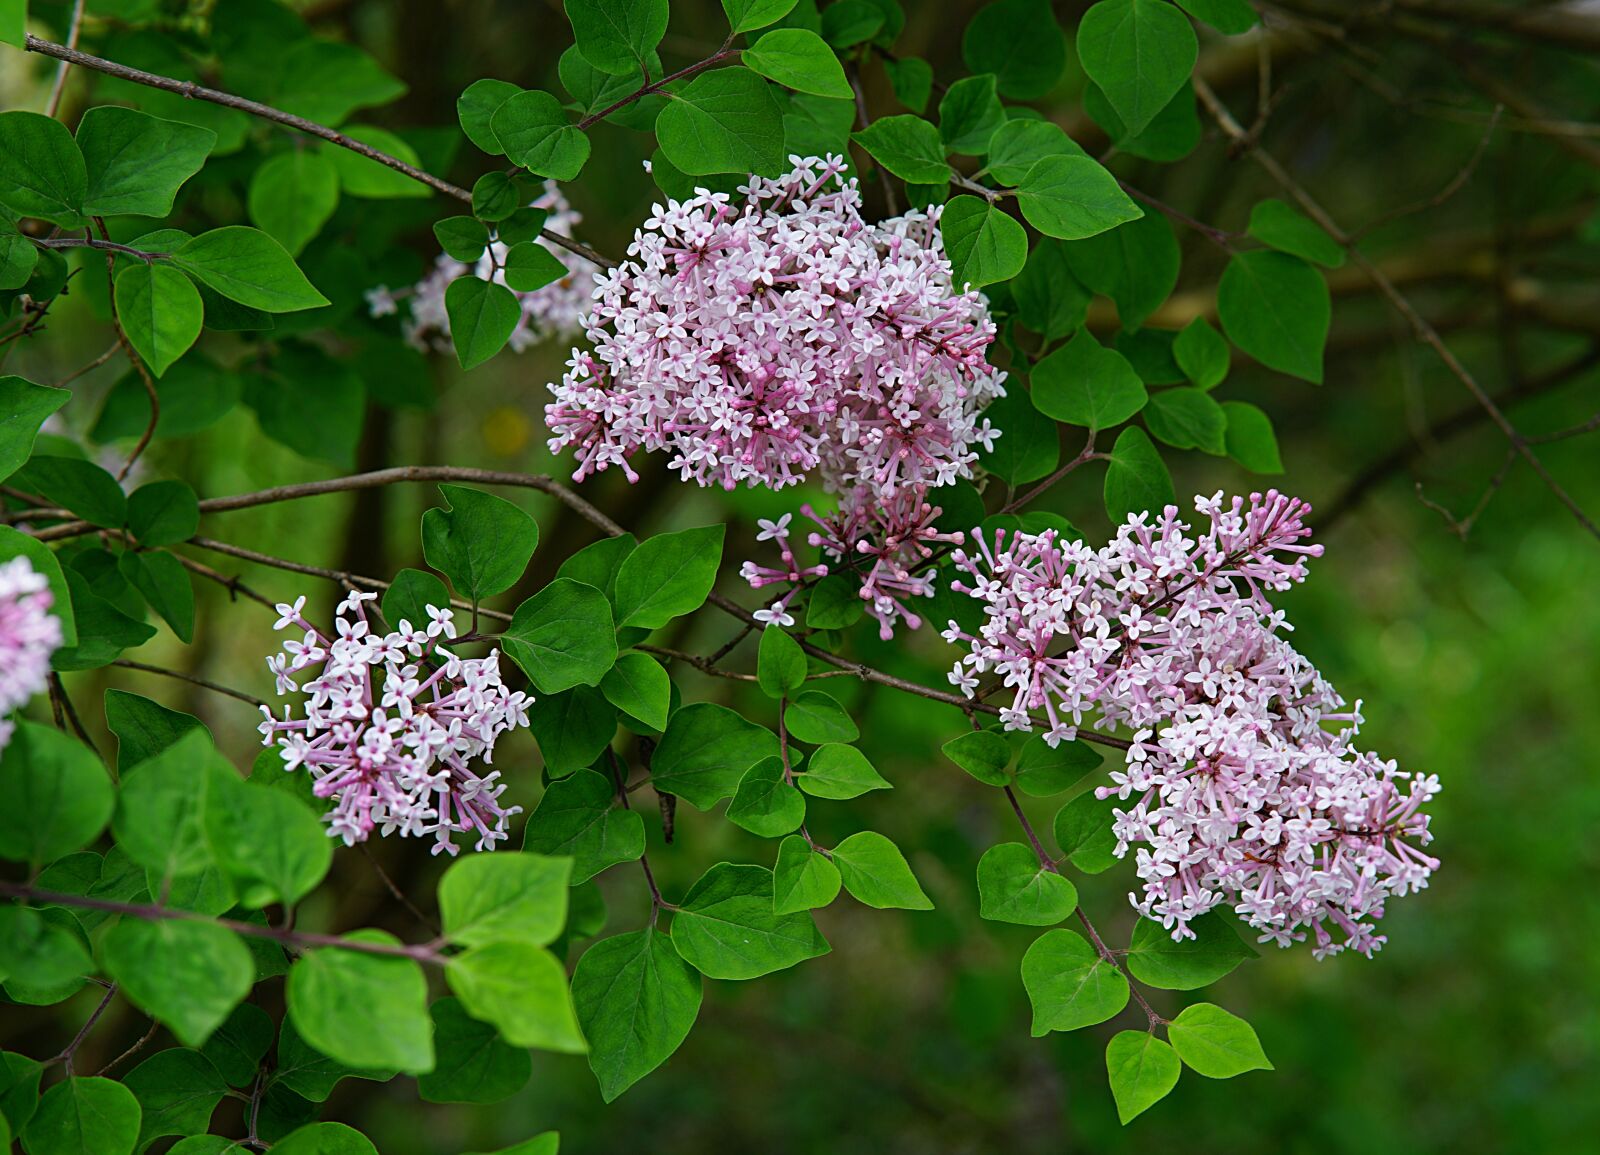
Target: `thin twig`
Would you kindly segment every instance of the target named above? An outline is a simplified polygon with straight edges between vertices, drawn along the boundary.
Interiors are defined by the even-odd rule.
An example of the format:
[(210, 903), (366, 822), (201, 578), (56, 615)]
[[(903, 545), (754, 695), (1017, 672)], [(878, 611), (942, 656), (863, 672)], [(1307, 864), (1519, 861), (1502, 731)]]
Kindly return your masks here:
[[(57, 115), (63, 95), (70, 65), (68, 61), (62, 60), (58, 65), (45, 111), (46, 116), (53, 118)], [(80, 34), (85, 5), (85, 0), (75, 0), (70, 20), (66, 47), (76, 48)]]
[(180, 680), (258, 707), (267, 707), (268, 703), (251, 695), (184, 672), (126, 659), (116, 659), (110, 665)]

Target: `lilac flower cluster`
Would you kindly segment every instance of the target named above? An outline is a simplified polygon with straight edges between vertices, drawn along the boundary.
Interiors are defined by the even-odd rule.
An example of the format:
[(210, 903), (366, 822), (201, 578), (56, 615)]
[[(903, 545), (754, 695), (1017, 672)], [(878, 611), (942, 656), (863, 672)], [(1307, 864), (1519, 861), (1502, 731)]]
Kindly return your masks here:
[(615, 465), (636, 481), (630, 458), (639, 451), (667, 450), (671, 468), (700, 485), (785, 487), (816, 473), (832, 491), (882, 495), (943, 485), (969, 473), (976, 451), (996, 435), (980, 410), (1003, 391), (1003, 376), (984, 361), (996, 330), (981, 295), (955, 289), (937, 230), (938, 209), (872, 225), (863, 219), (856, 180), (844, 178), (845, 160), (792, 157), (793, 171), (775, 179), (753, 178), (734, 195), (701, 191), (691, 199), (656, 206), (629, 248), (629, 259), (600, 278), (586, 326), (593, 352), (575, 350), (546, 410), (552, 452), (575, 451), (577, 481)]
[[(914, 631), (923, 623), (906, 599), (931, 597), (935, 591), (932, 572), (916, 573), (915, 569), (932, 555), (934, 543), (961, 544), (964, 534), (942, 532), (934, 525), (942, 510), (925, 500), (923, 489), (906, 487), (878, 497), (859, 489), (845, 494), (837, 511), (819, 516), (808, 503), (800, 511), (823, 531), (809, 533), (808, 543), (833, 560), (832, 570), (852, 572), (860, 581), (860, 596), (866, 604), (866, 612), (879, 623), (881, 639), (890, 640), (899, 621)], [(781, 567), (765, 567), (746, 561), (740, 573), (755, 589), (786, 581), (790, 586), (781, 599), (752, 615), (766, 625), (793, 626), (794, 620), (787, 609), (808, 578), (827, 576), (831, 567), (825, 563), (802, 569), (789, 543), (791, 514), (774, 521), (760, 520), (759, 540), (776, 540), (781, 553)]]
[(1194, 502), (1210, 524), (1195, 534), (1171, 505), (1158, 518), (1137, 514), (1100, 550), (1047, 533), (978, 538), (978, 556), (957, 551), (955, 561), (971, 578), (954, 586), (984, 603), (986, 619), (976, 636), (951, 623), (944, 637), (968, 646), (949, 678), (970, 697), (978, 695), (979, 675), (994, 674), (1012, 697), (1001, 716), (1008, 729), (1033, 729), (1033, 711), (1042, 711), (1049, 743), (1073, 738), (1088, 713), (1098, 728), (1126, 727), (1134, 732), (1125, 765), (1098, 794), (1133, 803), (1113, 812), (1120, 856), (1134, 843), (1142, 893), (1129, 896), (1137, 910), (1183, 938), (1194, 936), (1189, 921), (1226, 902), (1266, 941), (1284, 946), (1314, 935), (1318, 958), (1349, 948), (1369, 955), (1386, 940), (1373, 929), (1389, 898), (1424, 888), (1438, 861), (1419, 850), (1432, 840), (1424, 806), (1440, 789), (1436, 776), (1414, 776), (1352, 745), (1362, 718), (1281, 635), (1292, 629), (1266, 596), (1305, 579), (1305, 559), (1322, 551), (1304, 543), (1308, 505), (1273, 491), (1225, 503), (1220, 494)]
[(6, 716), (46, 688), (52, 654), (62, 643), (60, 622), (50, 611), (54, 600), (46, 578), (35, 571), (25, 556), (0, 564), (0, 751), (8, 744), (14, 731), (14, 725)]
[[(372, 317), (396, 314), (401, 300), (409, 300), (409, 317), (403, 325), (406, 339), (421, 351), (450, 352), (453, 347), (445, 294), (450, 283), (469, 273), (481, 279), (505, 283), (504, 265), (509, 248), (496, 240), (472, 267), (442, 253), (427, 276), (405, 292), (393, 292), (383, 284), (365, 293)], [(589, 261), (562, 248), (552, 250), (569, 274), (532, 292), (517, 293), (523, 314), (507, 342), (516, 353), (550, 337), (568, 341), (583, 331), (583, 316), (591, 298), (595, 268)], [(544, 193), (529, 206), (547, 211), (546, 228), (570, 237), (582, 218), (553, 181), (546, 181)]]
[[(315, 795), (338, 800), (327, 816), (331, 833), (349, 845), (366, 840), (374, 828), (407, 836), (436, 835), (433, 852), (457, 853), (452, 833), (476, 834), (478, 850), (489, 850), (508, 837), (507, 820), (522, 808), (502, 806), (499, 770), (480, 776), (470, 768), (476, 758), (489, 763), (499, 735), (528, 724), (529, 696), (506, 689), (500, 678), (497, 651), (482, 659), (460, 659), (443, 647), (456, 633), (453, 610), (428, 607), (429, 621), (420, 627), (402, 619), (391, 633), (373, 633), (365, 604), (377, 595), (353, 592), (338, 608), (336, 637), (328, 638), (302, 616), (306, 598), (278, 606), (276, 629), (300, 633), (268, 660), (280, 693), (305, 692), (304, 716), (296, 719), (287, 705), (281, 722), (262, 706), (264, 745), (278, 745), (287, 771), (303, 766), (315, 777)], [(309, 670), (313, 675), (302, 684), (296, 678)]]

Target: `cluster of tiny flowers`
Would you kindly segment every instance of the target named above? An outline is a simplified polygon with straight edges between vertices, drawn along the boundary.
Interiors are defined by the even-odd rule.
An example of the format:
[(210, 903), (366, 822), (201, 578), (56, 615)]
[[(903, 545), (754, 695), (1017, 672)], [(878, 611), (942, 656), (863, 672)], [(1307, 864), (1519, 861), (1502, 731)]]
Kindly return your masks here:
[(62, 643), (60, 622), (49, 612), (54, 601), (46, 578), (35, 571), (25, 557), (18, 557), (0, 564), (0, 750), (4, 749), (12, 737), (15, 725), (5, 717), (47, 687), (51, 655)]
[[(450, 283), (469, 273), (481, 279), (505, 283), (504, 264), (509, 248), (495, 240), (475, 265), (470, 266), (442, 253), (427, 276), (409, 289), (398, 293), (381, 285), (365, 293), (372, 317), (397, 314), (400, 300), (408, 301), (409, 317), (403, 324), (406, 339), (419, 350), (449, 352), (452, 348), (450, 323), (444, 297)], [(587, 260), (562, 248), (552, 250), (568, 271), (567, 275), (534, 291), (516, 294), (523, 312), (507, 343), (517, 353), (545, 339), (569, 340), (583, 332), (583, 317), (592, 295), (594, 267)], [(546, 228), (570, 237), (582, 219), (553, 181), (546, 181), (545, 192), (529, 206), (547, 211)]]
[(793, 170), (775, 179), (753, 178), (734, 195), (701, 190), (691, 199), (656, 206), (629, 248), (627, 260), (601, 277), (585, 325), (593, 351), (575, 351), (546, 411), (552, 451), (574, 450), (577, 481), (615, 465), (636, 481), (630, 459), (637, 451), (665, 450), (682, 478), (704, 485), (785, 487), (817, 474), (830, 491), (876, 495), (941, 486), (969, 473), (976, 451), (997, 435), (980, 411), (1003, 391), (1003, 376), (984, 360), (996, 330), (981, 295), (954, 287), (937, 226), (938, 208), (874, 225), (862, 219), (860, 193), (842, 158), (791, 158)]
[(421, 627), (404, 620), (382, 637), (371, 631), (365, 604), (377, 595), (353, 592), (338, 608), (336, 637), (327, 637), (302, 617), (305, 598), (278, 607), (277, 629), (297, 632), (268, 663), (280, 693), (305, 693), (304, 716), (296, 719), (287, 705), (280, 722), (263, 706), (263, 744), (279, 746), (286, 771), (304, 766), (315, 779), (314, 794), (337, 801), (327, 816), (331, 833), (349, 845), (365, 840), (376, 827), (383, 835), (437, 836), (433, 852), (458, 853), (451, 836), (458, 832), (477, 837), (477, 850), (489, 850), (508, 837), (507, 822), (521, 808), (502, 806), (498, 770), (480, 776), (470, 768), (476, 758), (489, 763), (499, 735), (527, 724), (528, 695), (506, 689), (500, 678), (497, 651), (482, 659), (461, 659), (441, 647), (456, 635), (453, 610), (428, 607), (429, 621)]
[(1305, 558), (1320, 555), (1322, 547), (1304, 544), (1308, 505), (1270, 491), (1244, 499), (1196, 498), (1195, 508), (1210, 524), (1193, 532), (1171, 505), (1158, 517), (1133, 515), (1104, 549), (1060, 540), (1054, 531), (978, 540), (979, 556), (954, 555), (970, 580), (954, 586), (983, 602), (986, 619), (976, 636), (951, 623), (945, 638), (969, 646), (949, 677), (971, 698), (978, 693), (979, 675), (994, 675), (1012, 698), (1001, 714), (1007, 729), (1033, 729), (1032, 712), (1042, 711), (1049, 743), (1070, 739), (1090, 712), (1097, 728), (1134, 731), (1125, 764), (1097, 794), (1133, 804), (1113, 810), (1119, 856), (1134, 843), (1142, 892), (1129, 896), (1139, 913), (1162, 923), (1178, 941), (1194, 935), (1189, 921), (1226, 902), (1266, 941), (1285, 946), (1314, 935), (1318, 958), (1349, 948), (1369, 955), (1386, 940), (1373, 929), (1389, 898), (1424, 888), (1438, 861), (1418, 849), (1432, 841), (1424, 806), (1440, 789), (1434, 776), (1414, 776), (1352, 745), (1362, 718), (1282, 636), (1291, 628), (1266, 596), (1305, 579)]
[[(891, 640), (898, 622), (915, 631), (923, 622), (906, 599), (931, 597), (935, 591), (932, 572), (917, 574), (915, 568), (931, 556), (936, 543), (961, 544), (964, 534), (940, 532), (934, 525), (942, 510), (926, 501), (920, 488), (904, 488), (878, 498), (860, 489), (845, 494), (837, 511), (819, 516), (808, 503), (800, 511), (822, 530), (808, 534), (808, 543), (833, 561), (833, 571), (848, 572), (858, 578), (866, 612), (878, 622), (881, 639)], [(740, 572), (754, 589), (786, 581), (790, 587), (780, 600), (752, 615), (766, 625), (791, 626), (795, 621), (787, 609), (808, 578), (826, 576), (831, 568), (825, 563), (801, 569), (789, 543), (791, 514), (774, 521), (760, 520), (759, 540), (776, 540), (783, 561), (780, 567), (763, 567), (747, 561)]]

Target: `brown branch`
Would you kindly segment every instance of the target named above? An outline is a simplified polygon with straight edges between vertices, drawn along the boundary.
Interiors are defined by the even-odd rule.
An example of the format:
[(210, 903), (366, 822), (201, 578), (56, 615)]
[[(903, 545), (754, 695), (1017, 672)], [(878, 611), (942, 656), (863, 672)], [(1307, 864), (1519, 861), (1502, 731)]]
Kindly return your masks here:
[[(26, 37), (26, 50), (128, 81), (240, 111), (319, 138), (375, 161), (435, 190), (470, 205), (472, 201), (471, 192), (327, 126), (264, 104), (196, 84), (147, 72), (88, 54), (71, 47), (44, 40), (31, 34)], [(605, 268), (614, 267), (615, 263), (591, 248), (563, 235), (542, 229), (542, 238)]]
[(184, 672), (124, 659), (112, 661), (111, 666), (134, 670), (180, 680), (247, 703), (259, 707), (269, 705), (264, 701), (245, 693)]

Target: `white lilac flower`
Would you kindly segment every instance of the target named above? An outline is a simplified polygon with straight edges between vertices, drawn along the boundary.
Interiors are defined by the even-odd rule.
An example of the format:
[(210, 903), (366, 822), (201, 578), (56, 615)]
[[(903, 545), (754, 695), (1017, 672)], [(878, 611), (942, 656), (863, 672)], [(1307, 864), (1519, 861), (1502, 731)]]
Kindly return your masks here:
[(1362, 717), (1283, 636), (1291, 628), (1266, 595), (1305, 580), (1305, 559), (1322, 551), (1304, 543), (1308, 505), (1274, 491), (1224, 503), (1220, 494), (1194, 502), (1209, 524), (1196, 534), (1171, 505), (1157, 518), (1135, 514), (1104, 549), (1061, 540), (1056, 533), (975, 536), (980, 553), (954, 555), (970, 579), (953, 587), (982, 601), (986, 620), (975, 635), (952, 622), (944, 637), (968, 647), (949, 677), (969, 698), (977, 695), (982, 675), (1011, 695), (1001, 714), (1006, 728), (1032, 730), (1041, 711), (1048, 743), (1074, 738), (1087, 716), (1101, 729), (1135, 730), (1124, 764), (1097, 793), (1129, 804), (1113, 810), (1119, 855), (1133, 843), (1142, 891), (1129, 897), (1141, 915), (1159, 921), (1177, 939), (1193, 936), (1189, 921), (1226, 903), (1266, 941), (1284, 945), (1313, 936), (1318, 958), (1349, 948), (1369, 955), (1386, 941), (1373, 927), (1389, 899), (1425, 887), (1439, 862), (1422, 851), (1432, 837), (1423, 807), (1439, 790), (1437, 777), (1414, 776), (1354, 745)]
[(353, 593), (339, 606), (334, 637), (326, 636), (302, 616), (305, 598), (278, 607), (277, 629), (297, 632), (269, 662), (280, 692), (306, 694), (302, 718), (285, 707), (282, 721), (262, 707), (264, 745), (278, 745), (287, 771), (305, 767), (315, 779), (315, 795), (337, 800), (327, 817), (331, 834), (353, 845), (373, 832), (436, 837), (434, 852), (458, 853), (451, 836), (461, 832), (477, 838), (477, 850), (489, 850), (508, 837), (507, 822), (521, 808), (502, 806), (499, 770), (480, 775), (471, 765), (476, 761), (491, 762), (495, 743), (502, 734), (528, 724), (529, 695), (506, 688), (500, 678), (497, 651), (481, 659), (462, 659), (439, 647), (455, 635), (452, 610), (429, 607), (430, 620), (417, 627), (402, 619), (387, 635), (372, 634), (364, 604), (376, 595)]

